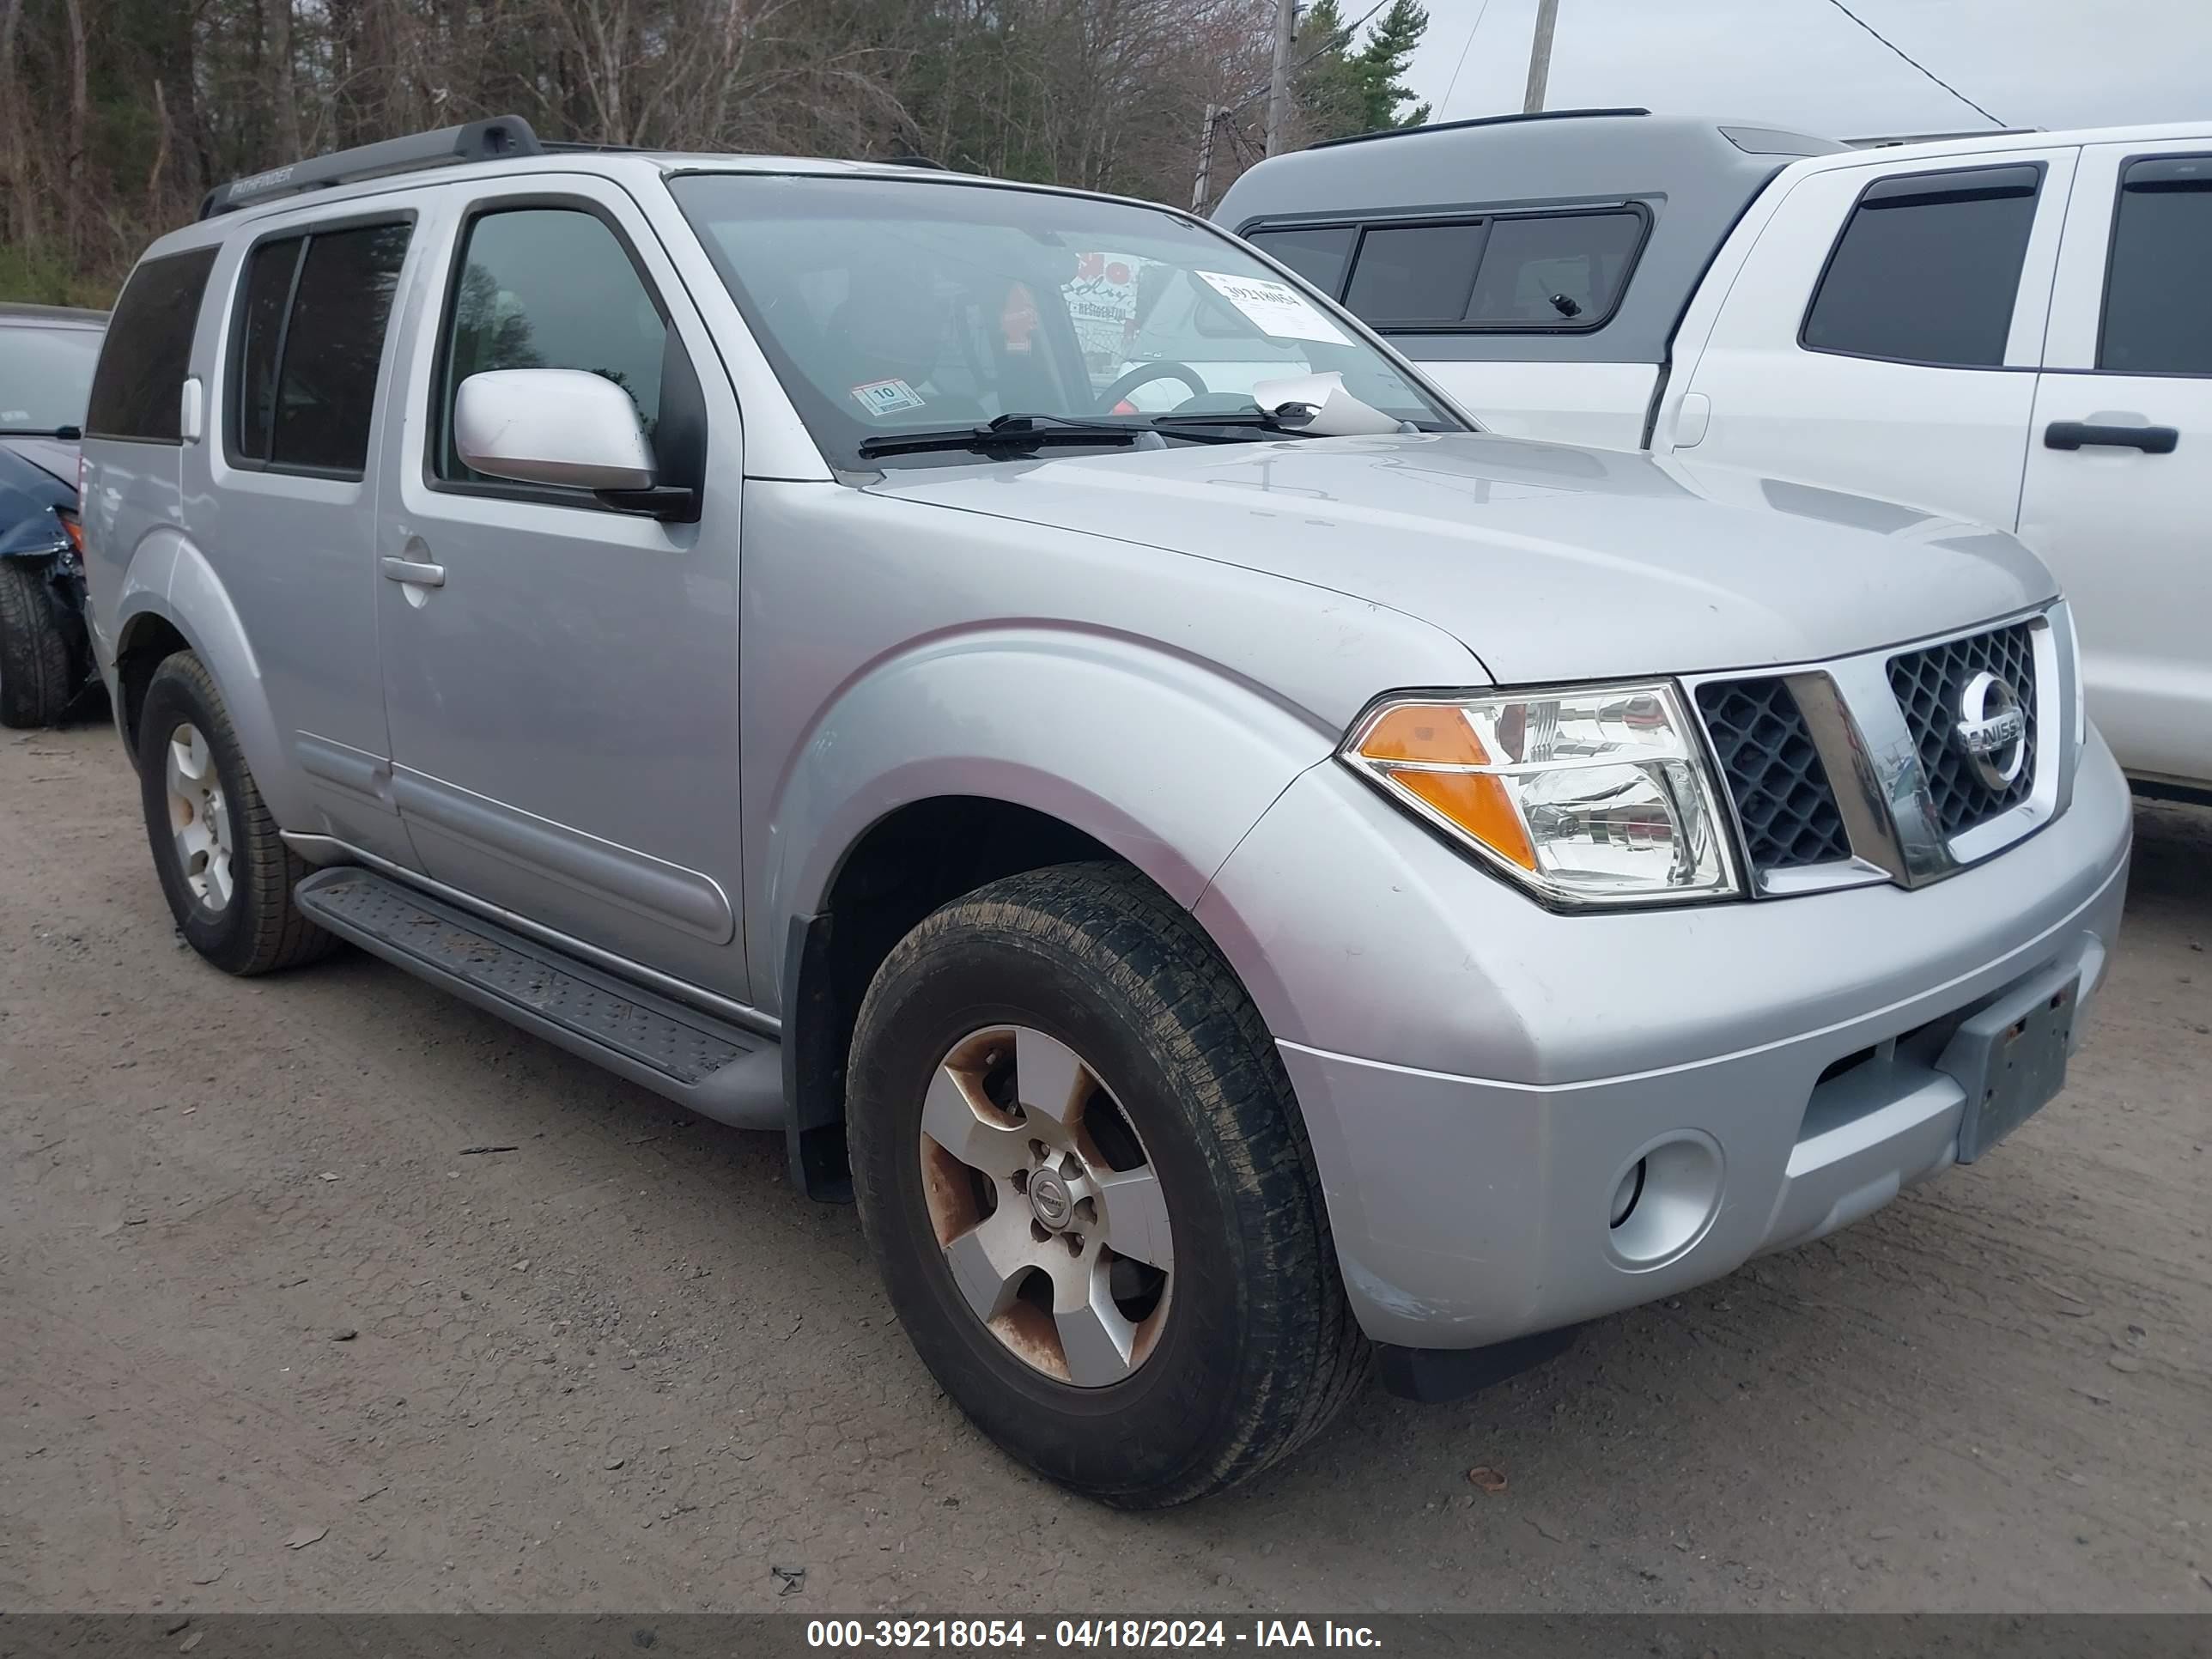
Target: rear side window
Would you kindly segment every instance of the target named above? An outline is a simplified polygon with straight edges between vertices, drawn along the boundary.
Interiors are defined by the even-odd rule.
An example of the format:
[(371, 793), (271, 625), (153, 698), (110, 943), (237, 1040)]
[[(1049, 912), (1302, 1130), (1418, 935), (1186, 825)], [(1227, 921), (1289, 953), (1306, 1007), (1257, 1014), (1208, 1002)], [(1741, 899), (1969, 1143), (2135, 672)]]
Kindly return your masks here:
[(1800, 342), (1808, 349), (1937, 366), (1973, 368), (2002, 366), (2043, 170), (2039, 163), (1942, 173), (1898, 175), (1877, 181), (1863, 193), (1832, 251), (1806, 315)]
[(1484, 222), (1462, 223), (1368, 228), (1361, 240), (1346, 302), (1356, 314), (1380, 326), (1427, 323), (1452, 324), (1462, 320), (1489, 226)]
[(1249, 239), (1334, 295), (1361, 318), (1382, 331), (1542, 332), (1593, 330), (1608, 322), (1626, 287), (1650, 221), (1641, 207), (1624, 206), (1577, 211), (1477, 216), (1416, 223), (1255, 228)]
[(489, 370), (547, 368), (585, 370), (611, 380), (629, 394), (649, 440), (658, 428), (668, 330), (650, 290), (612, 228), (588, 211), (564, 208), (520, 208), (488, 212), (470, 223), (446, 323), (435, 460), (436, 477), (446, 481), (495, 483), (465, 465), (452, 445), (451, 416), (459, 385), (471, 375)]
[(1332, 297), (1340, 295), (1358, 233), (1352, 226), (1301, 227), (1255, 230), (1249, 239), (1261, 250)]
[(142, 262), (128, 282), (112, 313), (89, 398), (84, 428), (89, 435), (137, 441), (179, 444), (181, 386), (188, 373), (192, 332), (216, 250), (208, 247)]
[(2098, 360), (2100, 368), (2137, 374), (2212, 375), (2212, 155), (2153, 158), (2132, 162), (2124, 172), (2116, 207)]
[(1553, 325), (1603, 318), (1613, 310), (1644, 234), (1644, 216), (1632, 211), (1504, 218), (1494, 222), (1466, 313), (1467, 321), (1492, 325)]
[(257, 245), (246, 262), (229, 404), (230, 459), (237, 465), (358, 479), (364, 471), (385, 339), (411, 227), (395, 223), (319, 230)]

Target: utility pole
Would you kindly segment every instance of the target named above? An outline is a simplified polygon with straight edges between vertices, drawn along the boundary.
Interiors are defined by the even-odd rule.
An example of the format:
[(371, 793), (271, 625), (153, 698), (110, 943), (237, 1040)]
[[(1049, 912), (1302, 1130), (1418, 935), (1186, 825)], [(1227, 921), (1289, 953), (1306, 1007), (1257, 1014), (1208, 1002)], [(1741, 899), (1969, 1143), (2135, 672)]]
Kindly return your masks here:
[(1219, 106), (1209, 103), (1206, 106), (1191, 207), (1193, 213), (1202, 216), (1206, 212), (1210, 187), (1211, 165), (1216, 131), (1220, 115)]
[(1279, 153), (1285, 141), (1289, 113), (1291, 59), (1297, 15), (1297, 0), (1277, 0), (1277, 16), (1269, 100), (1266, 124), (1266, 154), (1271, 156)]
[(1543, 110), (1555, 25), (1558, 0), (1539, 0), (1523, 106), (1523, 113), (1535, 113)]

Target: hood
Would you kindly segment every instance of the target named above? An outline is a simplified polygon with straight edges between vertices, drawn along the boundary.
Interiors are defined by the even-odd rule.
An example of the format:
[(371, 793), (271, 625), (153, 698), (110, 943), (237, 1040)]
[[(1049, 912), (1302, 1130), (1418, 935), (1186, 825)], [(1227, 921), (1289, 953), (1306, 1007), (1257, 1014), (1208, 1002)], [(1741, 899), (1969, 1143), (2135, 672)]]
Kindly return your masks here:
[(15, 452), (12, 445), (37, 441), (9, 440), (0, 445), (0, 558), (44, 557), (65, 550), (70, 544), (55, 509), (74, 507), (77, 500), (73, 483), (67, 484)]
[(0, 435), (0, 447), (22, 459), (66, 485), (73, 498), (77, 483), (79, 447), (76, 443), (43, 436)]
[(1823, 659), (1968, 626), (2053, 597), (2057, 586), (2039, 562), (2009, 535), (1856, 496), (1717, 469), (1698, 474), (1643, 456), (1457, 432), (1199, 446), (1015, 463), (892, 470), (870, 489), (878, 495), (1149, 545), (1297, 580), (1408, 613), (1447, 630), (1476, 654), (1498, 684), (1698, 672)]

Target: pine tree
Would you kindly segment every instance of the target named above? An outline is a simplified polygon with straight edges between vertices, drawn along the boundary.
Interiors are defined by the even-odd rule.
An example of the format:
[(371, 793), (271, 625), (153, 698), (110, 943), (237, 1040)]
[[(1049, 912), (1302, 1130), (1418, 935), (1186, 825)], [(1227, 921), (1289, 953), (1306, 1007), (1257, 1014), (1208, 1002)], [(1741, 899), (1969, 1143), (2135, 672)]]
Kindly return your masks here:
[(1431, 110), (1425, 101), (1400, 116), (1398, 107), (1415, 97), (1401, 79), (1429, 25), (1429, 13), (1415, 0), (1393, 0), (1362, 48), (1349, 60), (1361, 86), (1367, 129), (1417, 126), (1426, 123)]

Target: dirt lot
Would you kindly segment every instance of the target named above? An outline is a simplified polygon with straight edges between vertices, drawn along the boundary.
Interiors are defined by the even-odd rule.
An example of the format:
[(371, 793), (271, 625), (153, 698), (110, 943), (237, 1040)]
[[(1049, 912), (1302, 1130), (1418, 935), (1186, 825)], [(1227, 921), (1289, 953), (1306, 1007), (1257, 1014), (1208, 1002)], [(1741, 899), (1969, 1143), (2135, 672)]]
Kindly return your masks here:
[[(1011, 1468), (939, 1397), (885, 1310), (848, 1211), (811, 1205), (786, 1185), (777, 1142), (700, 1122), (356, 953), (292, 976), (240, 983), (204, 967), (176, 941), (151, 874), (128, 769), (107, 730), (0, 738), (0, 1608), (232, 1609), (702, 1608), (1005, 1612), (1533, 1609), (2203, 1609), (2212, 1607), (2212, 814), (2145, 807), (2127, 937), (2068, 1096), (1996, 1154), (1833, 1238), (1594, 1329), (1567, 1358), (1469, 1403), (1423, 1409), (1374, 1393), (1292, 1466), (1226, 1499), (1150, 1518), (1099, 1511)], [(1472, 1465), (1505, 1471), (1504, 1492), (1471, 1486)]]

